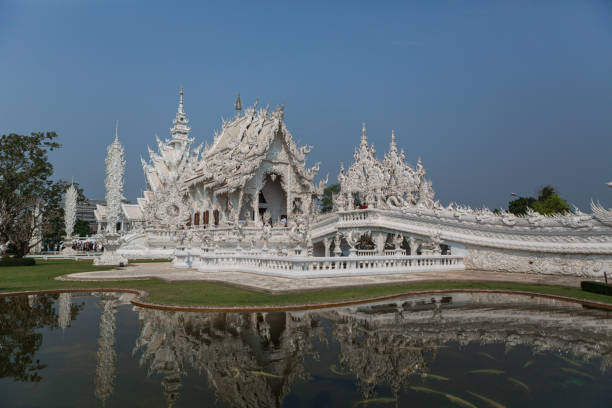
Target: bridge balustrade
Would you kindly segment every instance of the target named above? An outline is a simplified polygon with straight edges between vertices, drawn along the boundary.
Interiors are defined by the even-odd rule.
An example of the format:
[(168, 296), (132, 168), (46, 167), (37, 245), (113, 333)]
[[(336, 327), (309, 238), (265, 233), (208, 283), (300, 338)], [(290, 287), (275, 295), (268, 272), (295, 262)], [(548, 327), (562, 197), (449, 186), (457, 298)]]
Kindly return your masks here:
[(319, 257), (281, 256), (265, 254), (223, 253), (214, 252), (202, 253), (195, 255), (188, 251), (176, 251), (175, 266), (189, 267), (196, 265), (199, 270), (205, 272), (230, 271), (257, 272), (262, 273), (279, 274), (285, 276), (307, 277), (320, 275), (324, 272), (338, 272), (343, 274), (384, 273), (398, 273), (434, 270), (457, 270), (464, 269), (463, 258), (459, 256), (448, 255), (414, 256), (372, 256), (360, 255), (344, 257)]

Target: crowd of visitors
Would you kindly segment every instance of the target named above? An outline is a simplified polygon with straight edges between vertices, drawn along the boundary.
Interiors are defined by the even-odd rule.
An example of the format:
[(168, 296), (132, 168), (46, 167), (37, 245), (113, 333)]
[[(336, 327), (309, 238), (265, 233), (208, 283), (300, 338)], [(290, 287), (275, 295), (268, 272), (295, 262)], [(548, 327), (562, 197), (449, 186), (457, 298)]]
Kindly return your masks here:
[(102, 246), (97, 242), (87, 241), (78, 241), (74, 243), (73, 242), (72, 249), (79, 251), (90, 252), (97, 252), (102, 250)]
[[(73, 242), (72, 247), (73, 250), (83, 252), (100, 252), (103, 250), (103, 246), (100, 243), (91, 241), (81, 241)], [(45, 250), (49, 252), (58, 252), (66, 247), (63, 241), (56, 242), (50, 241), (46, 246)]]

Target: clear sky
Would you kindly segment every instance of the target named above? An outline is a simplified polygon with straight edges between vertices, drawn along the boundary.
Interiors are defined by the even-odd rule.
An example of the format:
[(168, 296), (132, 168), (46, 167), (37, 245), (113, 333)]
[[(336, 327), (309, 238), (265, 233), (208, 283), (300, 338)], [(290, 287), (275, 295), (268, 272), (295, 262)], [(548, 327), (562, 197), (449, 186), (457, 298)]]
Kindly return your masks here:
[(586, 210), (591, 197), (612, 207), (612, 191), (605, 183), (612, 180), (612, 1), (494, 1), (250, 1), (0, 0), (0, 133), (56, 130), (64, 147), (51, 157), (58, 177), (77, 180), (91, 199), (104, 197), (104, 149), (113, 140), (115, 119), (127, 155), (126, 196), (133, 201), (145, 186), (139, 156), (147, 157), (146, 145), (155, 147), (154, 134), (167, 138), (176, 109), (180, 84), (185, 86), (185, 107), (197, 142), (211, 141), (214, 129), (221, 127), (221, 117), (232, 116), (235, 96), (240, 91), (245, 105), (286, 103), (286, 121), (297, 142), (314, 145), (308, 164), (322, 162), (320, 174), (335, 182), (340, 161), (349, 164), (364, 122), (380, 157), (387, 150), (392, 128), (412, 165), (421, 155), (438, 197), (445, 204), (452, 201), (478, 206), (505, 207), (513, 192), (529, 196), (544, 184), (553, 184), (568, 201)]

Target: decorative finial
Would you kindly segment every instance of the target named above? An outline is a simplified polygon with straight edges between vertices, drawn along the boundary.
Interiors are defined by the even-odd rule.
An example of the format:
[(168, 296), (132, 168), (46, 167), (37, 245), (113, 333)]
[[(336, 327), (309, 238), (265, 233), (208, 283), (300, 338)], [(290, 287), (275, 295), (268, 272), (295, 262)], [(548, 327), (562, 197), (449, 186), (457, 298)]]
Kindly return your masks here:
[(390, 151), (397, 152), (397, 146), (395, 137), (395, 133), (393, 129), (391, 135)]
[(116, 124), (115, 137), (115, 141), (118, 141), (118, 120), (116, 120)]
[(362, 125), (362, 129), (361, 144), (362, 148), (363, 146), (367, 147), (368, 141), (367, 143), (366, 126), (365, 121)]
[(283, 120), (285, 115), (284, 110), (284, 102), (283, 102), (278, 109), (279, 113), (280, 119)]
[(242, 105), (241, 100), (240, 93), (238, 93), (237, 98), (235, 102), (235, 103), (234, 107), (237, 112), (238, 110), (238, 112), (242, 110)]

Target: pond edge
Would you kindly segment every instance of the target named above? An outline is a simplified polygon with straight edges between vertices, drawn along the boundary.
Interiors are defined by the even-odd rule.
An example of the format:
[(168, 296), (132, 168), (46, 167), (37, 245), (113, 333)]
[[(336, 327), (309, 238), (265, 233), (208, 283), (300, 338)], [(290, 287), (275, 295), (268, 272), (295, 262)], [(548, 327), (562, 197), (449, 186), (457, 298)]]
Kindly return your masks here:
[(569, 297), (536, 292), (496, 289), (442, 289), (411, 291), (375, 297), (323, 303), (290, 305), (241, 306), (191, 306), (169, 305), (146, 302), (144, 299), (150, 294), (143, 290), (124, 288), (69, 288), (63, 289), (34, 290), (7, 292), (0, 293), (0, 297), (66, 293), (79, 293), (106, 292), (129, 293), (137, 295), (130, 302), (135, 306), (151, 309), (182, 312), (255, 312), (296, 311), (322, 309), (341, 307), (382, 301), (412, 296), (435, 294), (458, 293), (495, 293), (519, 295), (544, 298), (579, 304), (588, 307), (606, 310), (612, 310), (612, 304)]

